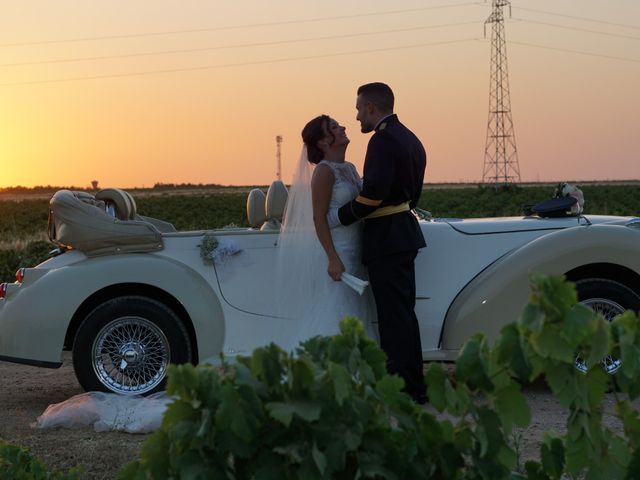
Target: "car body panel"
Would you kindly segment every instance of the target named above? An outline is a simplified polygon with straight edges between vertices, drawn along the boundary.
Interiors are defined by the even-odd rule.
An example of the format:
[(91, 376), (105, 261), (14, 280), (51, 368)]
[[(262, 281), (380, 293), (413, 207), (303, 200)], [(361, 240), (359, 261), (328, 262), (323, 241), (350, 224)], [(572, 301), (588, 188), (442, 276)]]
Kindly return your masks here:
[(416, 314), (420, 321), (421, 340), (424, 352), (439, 350), (439, 343), (442, 327), (442, 322), (451, 303), (460, 291), (480, 272), (511, 250), (540, 236), (537, 232), (520, 232), (512, 234), (507, 238), (503, 235), (489, 234), (478, 236), (463, 235), (451, 228), (449, 224), (442, 222), (435, 222), (425, 232), (427, 246), (420, 251), (416, 259)]
[[(293, 320), (277, 318), (277, 285), (273, 282), (278, 238), (278, 231), (250, 229), (223, 229), (208, 231), (163, 233), (162, 238), (164, 248), (160, 251), (99, 256), (90, 258), (73, 250), (50, 259), (35, 268), (28, 269), (23, 284), (8, 284), (6, 297), (0, 300), (0, 358), (31, 363), (59, 364), (64, 343), (75, 314), (97, 293), (120, 286), (134, 285), (152, 287), (179, 302), (192, 326), (200, 362), (216, 362), (222, 356), (248, 355), (256, 347), (272, 342), (284, 344)], [(420, 222), (428, 245), (418, 253), (416, 261), (416, 313), (420, 326), (424, 360), (453, 359), (466, 339), (479, 330), (493, 339), (503, 325), (517, 318), (529, 294), (528, 272), (565, 273), (579, 266), (598, 262), (623, 265), (640, 275), (640, 229), (623, 226), (630, 218), (605, 216), (554, 218), (519, 217), (488, 219), (440, 219)], [(241, 252), (223, 258), (212, 266), (201, 259), (200, 247), (204, 235), (213, 235), (235, 245)]]
[(551, 235), (542, 236), (502, 257), (472, 280), (457, 296), (445, 318), (441, 348), (446, 351), (457, 351), (471, 334), (482, 332), (491, 341), (495, 340), (503, 326), (518, 318), (529, 297), (529, 275), (532, 271), (547, 274), (563, 274), (586, 264), (608, 264), (624, 266), (640, 273), (640, 257), (638, 251), (640, 244), (640, 230), (618, 225), (592, 225), (571, 228), (559, 231)]
[(147, 254), (126, 254), (88, 259), (78, 252), (70, 252), (43, 263), (37, 269), (44, 271), (36, 282), (28, 283), (33, 269), (27, 271), (24, 283), (0, 303), (0, 355), (20, 359), (31, 359), (48, 362), (59, 362), (67, 329), (74, 314), (85, 300), (98, 291), (121, 283), (153, 286), (175, 297), (185, 308), (197, 333), (198, 350), (203, 358), (213, 355), (221, 350), (225, 335), (223, 313), (217, 294), (212, 288), (211, 283), (204, 281), (202, 274), (208, 275), (213, 279), (215, 275), (212, 270), (200, 272), (186, 265), (201, 265), (195, 245), (182, 242), (180, 249), (172, 249), (173, 258), (155, 253)]
[(248, 313), (260, 315), (277, 315), (275, 302), (267, 300), (274, 299), (276, 287), (271, 280), (274, 274), (276, 266), (278, 232), (269, 231), (257, 233), (249, 236), (233, 234), (226, 235), (225, 238), (242, 245), (242, 251), (240, 255), (234, 255), (230, 256), (215, 266), (219, 284), (223, 297), (228, 304)]
[[(597, 216), (589, 219), (575, 217), (546, 219), (534, 217), (509, 217), (494, 219), (439, 219), (429, 222), (420, 222), (428, 245), (418, 253), (416, 260), (416, 314), (419, 320), (424, 359), (441, 359), (447, 346), (440, 343), (445, 317), (453, 301), (468, 284), (481, 272), (506, 254), (543, 236), (552, 236), (568, 228), (576, 227), (581, 224), (602, 224), (614, 222), (622, 223), (621, 217)], [(455, 350), (452, 354), (444, 353), (445, 359), (455, 355)], [(528, 293), (528, 280), (524, 289)]]

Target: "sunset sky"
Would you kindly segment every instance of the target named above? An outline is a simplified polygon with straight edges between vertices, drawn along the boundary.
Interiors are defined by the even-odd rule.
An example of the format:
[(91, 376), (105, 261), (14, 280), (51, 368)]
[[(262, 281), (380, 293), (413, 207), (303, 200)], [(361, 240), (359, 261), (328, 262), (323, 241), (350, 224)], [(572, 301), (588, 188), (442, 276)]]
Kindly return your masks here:
[[(382, 80), (395, 90), (398, 117), (420, 137), (428, 150), (427, 182), (478, 182), (482, 176), (489, 96), (490, 26), (484, 38), (484, 22), (491, 13), (491, 2), (455, 0), (337, 1), (249, 0), (229, 2), (210, 0), (117, 0), (106, 2), (72, 0), (3, 2), (0, 42), (0, 187), (46, 185), (88, 186), (92, 179), (104, 186), (149, 187), (156, 183), (213, 183), (233, 185), (267, 184), (276, 177), (276, 135), (282, 135), (282, 176), (288, 183), (301, 148), (300, 131), (308, 119), (325, 112), (345, 125), (352, 141), (346, 154), (361, 172), (368, 135), (361, 134), (355, 118), (355, 91), (360, 84)], [(636, 0), (514, 0), (506, 28), (511, 103), (522, 181), (640, 179), (640, 3)]]

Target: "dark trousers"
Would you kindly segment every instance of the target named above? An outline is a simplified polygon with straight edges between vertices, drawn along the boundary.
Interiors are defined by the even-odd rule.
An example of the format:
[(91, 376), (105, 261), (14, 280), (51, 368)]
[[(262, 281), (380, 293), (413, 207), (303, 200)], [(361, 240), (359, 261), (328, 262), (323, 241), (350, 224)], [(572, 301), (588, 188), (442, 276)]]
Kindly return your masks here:
[(425, 390), (423, 371), (422, 351), (418, 321), (414, 311), (416, 294), (414, 261), (418, 251), (412, 251), (380, 257), (368, 263), (369, 278), (376, 304), (381, 345), (387, 356), (387, 369), (389, 373), (401, 376), (405, 382), (405, 391), (417, 401), (424, 400)]

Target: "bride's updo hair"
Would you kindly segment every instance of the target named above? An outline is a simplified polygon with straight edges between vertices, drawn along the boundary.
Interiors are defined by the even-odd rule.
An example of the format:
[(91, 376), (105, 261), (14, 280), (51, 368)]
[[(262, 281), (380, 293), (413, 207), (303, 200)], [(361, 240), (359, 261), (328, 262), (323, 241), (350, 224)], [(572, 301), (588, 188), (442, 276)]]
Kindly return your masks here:
[(324, 152), (318, 148), (317, 143), (328, 135), (333, 137), (328, 127), (330, 120), (329, 116), (323, 114), (313, 119), (306, 124), (301, 133), (303, 141), (307, 148), (308, 160), (314, 164), (318, 164), (324, 157)]

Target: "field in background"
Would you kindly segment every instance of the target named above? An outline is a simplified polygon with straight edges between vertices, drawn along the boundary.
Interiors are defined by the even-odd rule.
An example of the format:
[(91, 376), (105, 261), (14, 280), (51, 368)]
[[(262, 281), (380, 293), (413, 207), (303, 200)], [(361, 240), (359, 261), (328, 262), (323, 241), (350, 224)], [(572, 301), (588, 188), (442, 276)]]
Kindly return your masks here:
[[(187, 186), (171, 188), (135, 189), (129, 190), (136, 200), (138, 213), (171, 222), (179, 230), (213, 229), (228, 226), (248, 226), (246, 216), (246, 196), (252, 187)], [(53, 246), (46, 239), (48, 211), (48, 202), (55, 189), (34, 191), (25, 190), (0, 192), (0, 281), (12, 281), (15, 270), (20, 266), (32, 265), (41, 262)], [(429, 211), (436, 217), (454, 217), (463, 218), (522, 215), (525, 206), (534, 204), (552, 197), (555, 184), (526, 184), (507, 190), (497, 191), (493, 188), (462, 184), (446, 184), (432, 185), (426, 184), (419, 207)], [(640, 182), (631, 182), (593, 182), (577, 183), (585, 193), (585, 214), (602, 214), (640, 216)]]

